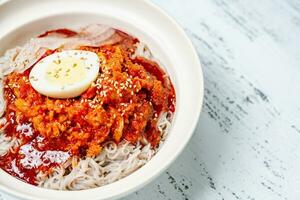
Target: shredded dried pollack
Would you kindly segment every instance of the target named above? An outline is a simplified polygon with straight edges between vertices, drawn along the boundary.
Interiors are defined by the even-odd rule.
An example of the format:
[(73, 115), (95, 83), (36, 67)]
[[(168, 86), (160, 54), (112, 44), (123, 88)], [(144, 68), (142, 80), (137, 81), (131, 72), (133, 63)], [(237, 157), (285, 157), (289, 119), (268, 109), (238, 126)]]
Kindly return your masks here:
[[(45, 188), (61, 190), (80, 190), (98, 187), (112, 183), (130, 174), (144, 165), (154, 156), (158, 149), (152, 149), (150, 144), (139, 144), (141, 143), (134, 144), (124, 141), (117, 145), (114, 141), (105, 143), (102, 152), (97, 157), (80, 159), (74, 157), (62, 166), (53, 169), (53, 172), (49, 174), (42, 173), (40, 172), (37, 177), (37, 181), (38, 185)], [(162, 136), (162, 141), (166, 138), (167, 132), (171, 125), (172, 113), (165, 112), (161, 114), (158, 121), (157, 126)]]
[[(80, 190), (98, 187), (114, 182), (130, 174), (144, 165), (154, 156), (156, 152), (144, 138), (142, 143), (132, 144), (128, 142), (124, 141), (117, 145), (116, 143), (112, 141), (105, 143), (101, 152), (97, 157), (91, 158), (81, 158), (73, 157), (66, 162), (61, 166), (54, 168), (48, 173), (39, 172), (36, 178), (36, 182), (38, 186), (51, 189), (62, 190)], [(53, 37), (41, 38), (35, 38), (22, 47), (18, 47), (7, 51), (3, 57), (0, 57), (0, 87), (0, 116), (2, 116), (5, 110), (5, 102), (3, 92), (3, 77), (8, 74), (14, 71), (24, 71), (37, 61), (47, 48), (55, 49), (63, 44), (66, 48), (74, 48), (74, 45), (100, 45), (105, 43), (112, 44), (118, 40), (118, 36), (114, 34), (109, 27), (101, 26), (91, 26), (81, 29), (80, 36), (73, 40), (66, 38)], [(0, 157), (20, 144), (16, 138), (7, 137), (2, 129), (0, 132)], [(158, 120), (157, 127), (162, 136), (162, 141), (164, 140), (171, 125), (172, 113), (167, 112), (160, 115)], [(138, 42), (136, 50), (132, 57), (141, 56), (152, 60), (152, 54), (145, 44)], [(91, 37), (87, 37), (90, 33), (94, 33), (98, 31), (98, 35)], [(1, 118), (0, 123), (5, 123), (4, 118)], [(58, 39), (61, 41), (56, 41)]]

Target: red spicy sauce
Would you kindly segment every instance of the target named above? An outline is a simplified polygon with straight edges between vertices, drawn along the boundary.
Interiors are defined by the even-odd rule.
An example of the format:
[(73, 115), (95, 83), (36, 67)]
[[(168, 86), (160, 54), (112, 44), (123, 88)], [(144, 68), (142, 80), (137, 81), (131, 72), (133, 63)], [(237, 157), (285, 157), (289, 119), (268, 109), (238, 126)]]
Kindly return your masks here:
[(47, 31), (44, 33), (38, 36), (40, 38), (45, 37), (52, 34), (60, 34), (65, 36), (66, 37), (71, 37), (77, 35), (78, 33), (69, 29), (55, 29), (57, 30), (53, 30)]
[[(64, 100), (45, 97), (34, 90), (31, 86), (29, 80), (29, 75), (31, 68), (22, 73), (13, 72), (6, 77), (4, 87), (4, 92), (7, 105), (5, 116), (8, 125), (4, 126), (6, 135), (16, 138), (21, 142), (13, 148), (6, 154), (0, 157), (0, 167), (7, 172), (31, 184), (36, 184), (36, 176), (39, 172), (50, 173), (53, 167), (63, 164), (72, 156), (82, 157), (98, 155), (101, 151), (101, 147), (104, 142), (112, 140), (117, 143), (126, 140), (133, 144), (145, 137), (155, 149), (160, 141), (161, 134), (157, 128), (158, 117), (163, 112), (175, 112), (175, 91), (169, 79), (156, 63), (141, 57), (133, 59), (130, 56), (134, 50), (119, 44), (110, 46), (94, 47), (81, 47), (80, 49), (96, 52), (101, 62), (99, 76), (89, 89), (79, 97)], [(49, 50), (45, 56), (55, 52)]]

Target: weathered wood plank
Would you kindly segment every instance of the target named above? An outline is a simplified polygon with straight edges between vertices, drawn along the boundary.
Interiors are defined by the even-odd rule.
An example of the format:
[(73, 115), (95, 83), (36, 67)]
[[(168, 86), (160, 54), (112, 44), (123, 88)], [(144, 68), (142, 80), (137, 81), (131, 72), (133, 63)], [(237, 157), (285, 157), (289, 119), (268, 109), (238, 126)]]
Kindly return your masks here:
[[(279, 200), (283, 199), (294, 200), (299, 199), (300, 174), (298, 170), (300, 166), (300, 112), (298, 92), (300, 88), (300, 0), (266, 0), (262, 1), (224, 0), (191, 0), (187, 1), (175, 0), (153, 0), (180, 22), (192, 40), (202, 62), (205, 80), (205, 94), (203, 111), (194, 135), (191, 141), (183, 153), (170, 168), (157, 179), (141, 190), (125, 198), (132, 200), (142, 199), (177, 200), (186, 199), (229, 200), (233, 199), (244, 200)], [(5, 196), (5, 200), (11, 198)]]
[(205, 100), (202, 114), (194, 136), (186, 150), (164, 175), (137, 193), (125, 199), (271, 199), (297, 199), (300, 194), (298, 188), (300, 177), (296, 171), (300, 164), (300, 151), (298, 143), (300, 139), (299, 105), (298, 100), (300, 64), (300, 28), (299, 24), (300, 10), (299, 1), (245, 1), (231, 0), (193, 1), (165, 0), (155, 2), (164, 8), (181, 23), (192, 40), (197, 50), (203, 65), (205, 81)]

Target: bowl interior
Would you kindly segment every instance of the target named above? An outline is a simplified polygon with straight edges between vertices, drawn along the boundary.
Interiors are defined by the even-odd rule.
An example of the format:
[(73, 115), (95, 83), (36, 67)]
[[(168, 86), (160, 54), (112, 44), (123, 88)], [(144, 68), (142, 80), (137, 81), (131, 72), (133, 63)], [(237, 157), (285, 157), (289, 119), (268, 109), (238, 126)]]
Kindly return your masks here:
[[(172, 126), (167, 139), (158, 153), (144, 166), (132, 174), (114, 183), (98, 188), (81, 191), (58, 191), (39, 188), (22, 182), (0, 170), (0, 189), (16, 196), (29, 199), (113, 199), (124, 195), (143, 186), (164, 170), (179, 154), (185, 146), (192, 135), (193, 131), (198, 119), (202, 104), (203, 92), (203, 80), (200, 64), (194, 49), (182, 30), (178, 27), (179, 26), (155, 6), (142, 0), (117, 0), (113, 1), (105, 0), (90, 0), (88, 3), (83, 0), (71, 0), (67, 1), (51, 0), (41, 1), (35, 0), (31, 0), (26, 3), (18, 1), (14, 1), (3, 4), (0, 8), (0, 55), (7, 49), (23, 44), (26, 41), (44, 31), (57, 28), (75, 28), (84, 26), (94, 23), (106, 24), (112, 27), (119, 29), (136, 37), (141, 41), (147, 44), (154, 56), (162, 65), (169, 75), (175, 87), (176, 95), (176, 110)], [(20, 19), (17, 21), (12, 19)]]

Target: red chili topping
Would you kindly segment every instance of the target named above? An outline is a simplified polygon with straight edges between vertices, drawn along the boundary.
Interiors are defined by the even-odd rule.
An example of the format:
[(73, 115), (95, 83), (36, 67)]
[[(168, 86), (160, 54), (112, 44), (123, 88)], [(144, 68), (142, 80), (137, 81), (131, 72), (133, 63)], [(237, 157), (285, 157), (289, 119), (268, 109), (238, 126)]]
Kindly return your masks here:
[[(97, 53), (101, 62), (99, 76), (89, 89), (79, 97), (64, 100), (45, 97), (34, 90), (30, 84), (29, 75), (31, 68), (22, 73), (13, 72), (7, 76), (5, 80), (4, 93), (7, 104), (5, 115), (7, 123), (4, 127), (6, 135), (17, 138), (20, 143), (6, 154), (0, 157), (0, 167), (9, 173), (31, 184), (36, 184), (36, 176), (38, 172), (51, 172), (52, 168), (66, 162), (72, 155), (81, 157), (98, 155), (101, 151), (101, 146), (104, 142), (113, 140), (117, 143), (123, 140), (135, 143), (145, 137), (154, 148), (159, 144), (161, 135), (157, 127), (158, 116), (163, 112), (174, 112), (175, 94), (174, 89), (169, 79), (156, 63), (141, 57), (131, 59), (132, 50), (119, 44), (113, 46), (91, 47), (82, 47), (81, 49)], [(53, 53), (48, 51), (46, 55)]]

